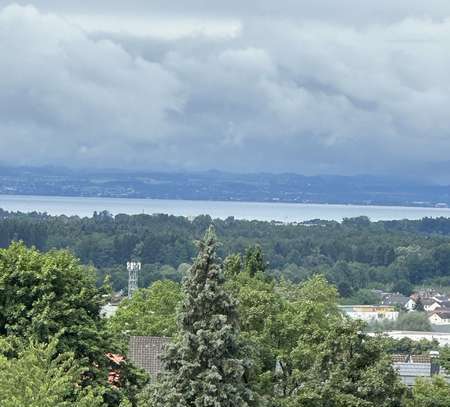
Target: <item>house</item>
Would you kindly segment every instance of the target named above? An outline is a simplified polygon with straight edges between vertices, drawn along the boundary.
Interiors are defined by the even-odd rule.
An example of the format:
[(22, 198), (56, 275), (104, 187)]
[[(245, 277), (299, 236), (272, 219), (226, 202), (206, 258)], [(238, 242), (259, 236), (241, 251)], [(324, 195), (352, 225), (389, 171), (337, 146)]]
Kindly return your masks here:
[(416, 308), (417, 303), (415, 299), (411, 297), (410, 297), (404, 307), (406, 309), (409, 311), (414, 311)]
[(161, 372), (162, 368), (161, 356), (163, 353), (166, 345), (170, 342), (170, 338), (165, 337), (145, 336), (131, 336), (129, 341), (128, 358), (132, 361), (134, 365), (144, 370), (153, 377), (157, 376)]
[(424, 310), (428, 312), (431, 312), (441, 307), (440, 303), (433, 298), (420, 298), (420, 302), (423, 306)]
[(437, 302), (442, 303), (446, 301), (448, 302), (449, 300), (448, 296), (446, 296), (441, 294), (437, 294), (432, 297), (432, 298), (437, 301)]
[(378, 305), (351, 305), (347, 306), (340, 306), (341, 311), (352, 319), (358, 319), (362, 320), (366, 322), (370, 322), (386, 320), (390, 320), (394, 321), (398, 318), (399, 312), (395, 310), (394, 306)]
[(448, 300), (442, 300), (444, 301), (439, 301), (440, 307), (440, 308), (445, 309), (450, 309), (450, 301)]
[(450, 310), (438, 310), (433, 312), (428, 316), (428, 318), (429, 322), (434, 325), (450, 325)]
[(442, 375), (448, 383), (450, 378), (445, 370), (440, 368), (439, 363), (439, 352), (432, 352), (428, 355), (392, 355), (393, 367), (397, 370), (403, 383), (408, 386), (413, 386), (418, 378), (430, 378), (435, 375)]

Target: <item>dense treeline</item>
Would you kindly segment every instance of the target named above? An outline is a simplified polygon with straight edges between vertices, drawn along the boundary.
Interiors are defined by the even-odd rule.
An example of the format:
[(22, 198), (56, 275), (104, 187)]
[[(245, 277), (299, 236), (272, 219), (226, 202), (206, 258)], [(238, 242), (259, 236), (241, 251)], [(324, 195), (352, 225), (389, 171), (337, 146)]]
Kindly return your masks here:
[[(321, 276), (315, 276), (298, 285), (285, 282), (277, 283), (265, 273), (259, 250), (250, 250), (243, 262), (237, 262), (238, 256), (230, 256), (221, 265), (215, 254), (218, 244), (211, 229), (199, 245), (199, 253), (181, 285), (167, 281), (154, 283), (150, 288), (139, 290), (133, 298), (122, 303), (116, 315), (110, 319), (110, 329), (120, 335), (169, 335), (174, 339), (163, 357), (165, 371), (141, 394), (139, 406), (165, 407), (187, 405), (217, 406), (328, 407), (416, 407), (448, 405), (448, 384), (439, 378), (432, 381), (419, 381), (411, 391), (401, 384), (387, 352), (427, 352), (438, 344), (425, 342), (417, 343), (408, 340), (396, 341), (390, 338), (366, 336), (363, 332), (364, 324), (344, 318), (337, 307), (338, 291)], [(448, 360), (448, 349), (442, 349), (443, 361)]]
[[(302, 281), (314, 274), (321, 273), (337, 286), (341, 295), (348, 297), (357, 294), (358, 290), (378, 287), (408, 293), (415, 284), (429, 283), (450, 286), (450, 219), (444, 218), (409, 221), (370, 222), (366, 217), (345, 219), (342, 223), (327, 221), (315, 221), (298, 225), (284, 225), (268, 222), (238, 220), (231, 218), (213, 221), (222, 243), (218, 249), (219, 255), (223, 258), (232, 253), (244, 253), (251, 246), (260, 245), (268, 262), (268, 271), (276, 276), (283, 276), (295, 282)], [(147, 287), (151, 282), (164, 278), (178, 280), (196, 252), (193, 240), (197, 239), (213, 220), (208, 216), (200, 216), (191, 221), (187, 218), (165, 215), (121, 215), (111, 216), (108, 212), (96, 213), (90, 218), (11, 213), (1, 211), (0, 216), (0, 247), (6, 247), (14, 240), (22, 240), (29, 246), (33, 245), (44, 251), (54, 248), (69, 248), (85, 264), (94, 265), (99, 271), (99, 281), (107, 274), (111, 275), (114, 288), (118, 289), (126, 287), (126, 272), (123, 265), (132, 257), (138, 258), (144, 263), (141, 284)]]
[[(106, 286), (97, 289), (92, 268), (83, 267), (67, 250), (43, 253), (17, 242), (0, 252), (0, 405), (7, 407), (25, 406), (140, 407), (198, 406), (213, 407), (312, 407), (436, 407), (449, 405), (450, 386), (439, 376), (432, 381), (418, 381), (411, 391), (404, 386), (392, 365), (388, 352), (425, 352), (436, 347), (433, 343), (415, 343), (369, 336), (364, 331), (364, 324), (348, 319), (338, 310), (338, 291), (321, 276), (315, 276), (300, 284), (274, 280), (267, 273), (262, 251), (258, 247), (248, 250), (244, 258), (234, 253), (224, 261), (215, 254), (219, 244), (212, 228), (198, 244), (198, 254), (185, 276), (183, 285), (168, 280), (156, 282), (148, 289), (141, 289), (130, 299), (122, 302), (116, 315), (109, 319), (100, 318), (100, 307), (108, 298)], [(172, 339), (163, 356), (164, 371), (149, 382), (149, 377), (125, 358), (127, 338), (131, 335), (169, 335)], [(440, 361), (448, 369), (450, 350), (443, 348)]]

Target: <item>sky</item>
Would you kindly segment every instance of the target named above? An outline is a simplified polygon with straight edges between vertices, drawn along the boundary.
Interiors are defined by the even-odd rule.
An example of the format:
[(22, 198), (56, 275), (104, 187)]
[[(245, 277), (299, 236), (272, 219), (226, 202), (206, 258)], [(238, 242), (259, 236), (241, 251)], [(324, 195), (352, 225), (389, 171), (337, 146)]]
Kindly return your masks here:
[(450, 182), (450, 1), (446, 0), (338, 0), (230, 0), (226, 1), (208, 0), (116, 0), (84, 2), (70, 0), (0, 1), (0, 163), (8, 165), (43, 165), (91, 168), (121, 168), (165, 171), (214, 169), (241, 172), (292, 172), (304, 174), (380, 174), (426, 178), (435, 182)]

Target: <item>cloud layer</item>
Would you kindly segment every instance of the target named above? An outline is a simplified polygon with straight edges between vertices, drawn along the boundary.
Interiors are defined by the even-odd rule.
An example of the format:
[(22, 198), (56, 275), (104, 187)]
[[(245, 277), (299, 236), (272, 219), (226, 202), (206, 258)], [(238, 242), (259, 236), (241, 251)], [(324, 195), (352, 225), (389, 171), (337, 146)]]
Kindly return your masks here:
[(181, 2), (164, 9), (156, 0), (150, 8), (137, 1), (133, 13), (120, 7), (123, 2), (110, 1), (109, 16), (101, 15), (101, 8), (78, 9), (75, 2), (64, 2), (64, 9), (55, 2), (41, 1), (32, 6), (3, 4), (0, 15), (0, 161), (7, 163), (149, 168), (154, 169), (201, 169), (212, 168), (243, 171), (290, 171), (308, 173), (407, 173), (428, 167), (430, 177), (435, 176), (432, 165), (447, 161), (450, 148), (450, 20), (450, 4), (431, 0), (426, 11), (420, 1), (377, 2), (377, 6), (352, 7), (359, 2), (343, 0), (337, 10), (336, 2), (321, 0), (311, 7), (305, 2), (284, 1), (275, 11), (272, 2), (236, 2), (225, 9), (219, 3), (209, 6), (193, 0), (189, 12), (182, 13)]

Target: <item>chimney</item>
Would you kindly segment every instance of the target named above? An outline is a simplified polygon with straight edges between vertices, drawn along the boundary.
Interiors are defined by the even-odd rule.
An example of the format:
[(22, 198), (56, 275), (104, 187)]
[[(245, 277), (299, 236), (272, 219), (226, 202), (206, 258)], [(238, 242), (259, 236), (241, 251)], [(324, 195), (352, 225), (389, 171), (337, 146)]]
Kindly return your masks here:
[(429, 356), (430, 354), (430, 376), (438, 375), (440, 372), (439, 356), (439, 352), (437, 351), (430, 351)]

